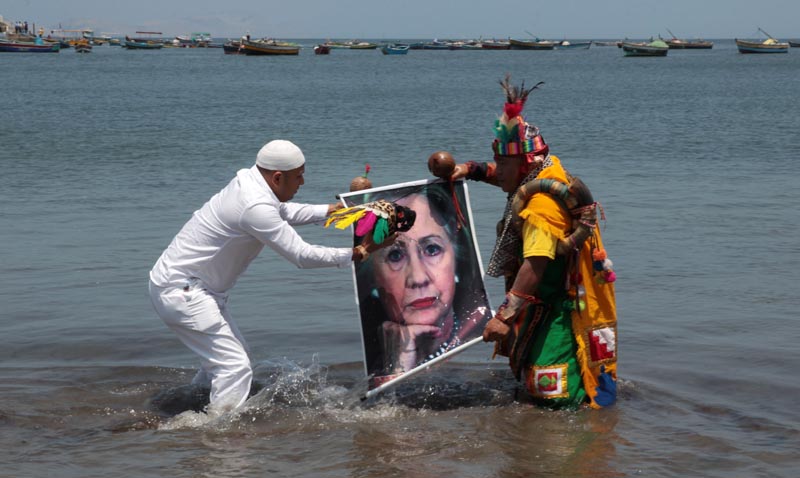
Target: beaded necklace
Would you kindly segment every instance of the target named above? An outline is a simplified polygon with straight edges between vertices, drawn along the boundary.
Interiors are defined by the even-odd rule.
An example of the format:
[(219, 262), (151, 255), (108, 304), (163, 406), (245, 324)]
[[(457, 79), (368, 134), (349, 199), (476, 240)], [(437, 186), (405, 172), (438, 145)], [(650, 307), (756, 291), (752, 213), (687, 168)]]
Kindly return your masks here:
[(428, 360), (438, 357), (444, 353), (453, 349), (462, 344), (461, 339), (458, 335), (461, 326), (460, 322), (455, 315), (453, 317), (454, 321), (450, 340), (446, 341), (441, 345), (432, 353), (427, 356)]

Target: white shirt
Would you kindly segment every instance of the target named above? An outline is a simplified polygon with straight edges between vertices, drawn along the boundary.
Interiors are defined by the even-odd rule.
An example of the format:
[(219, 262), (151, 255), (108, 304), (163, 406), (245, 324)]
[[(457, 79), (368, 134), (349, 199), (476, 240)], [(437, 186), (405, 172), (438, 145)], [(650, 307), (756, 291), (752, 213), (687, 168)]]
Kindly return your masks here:
[(299, 268), (307, 268), (350, 265), (353, 249), (324, 247), (306, 243), (292, 226), (324, 220), (329, 206), (280, 202), (261, 175), (257, 166), (239, 171), (229, 184), (201, 207), (183, 227), (160, 257), (150, 272), (150, 280), (159, 287), (184, 286), (189, 280), (199, 279), (209, 291), (224, 295), (233, 285), (266, 244)]

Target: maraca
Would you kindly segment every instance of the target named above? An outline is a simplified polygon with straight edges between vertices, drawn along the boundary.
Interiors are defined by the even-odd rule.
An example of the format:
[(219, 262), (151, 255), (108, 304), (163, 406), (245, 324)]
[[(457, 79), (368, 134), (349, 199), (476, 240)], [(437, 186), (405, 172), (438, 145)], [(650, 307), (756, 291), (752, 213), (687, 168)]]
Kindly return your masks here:
[(428, 170), (435, 176), (444, 179), (449, 179), (455, 170), (455, 160), (448, 151), (437, 151), (428, 158)]
[(372, 182), (367, 178), (368, 172), (369, 174), (371, 168), (369, 164), (366, 164), (365, 172), (362, 176), (358, 176), (353, 179), (350, 184), (350, 192), (358, 191), (372, 188)]

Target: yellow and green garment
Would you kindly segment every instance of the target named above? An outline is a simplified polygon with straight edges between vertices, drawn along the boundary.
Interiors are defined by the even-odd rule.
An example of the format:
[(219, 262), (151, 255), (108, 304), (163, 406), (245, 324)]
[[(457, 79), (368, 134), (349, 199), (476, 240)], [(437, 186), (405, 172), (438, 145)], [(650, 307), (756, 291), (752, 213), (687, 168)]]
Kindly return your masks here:
[[(555, 255), (557, 241), (566, 238), (573, 229), (572, 217), (550, 194), (538, 193), (532, 196), (520, 214), (524, 221), (522, 231), (523, 247), (522, 256), (545, 255), (551, 258), (536, 294), (545, 306), (533, 304), (514, 323), (515, 337), (530, 337), (532, 342), (525, 347), (525, 357), (521, 357), (521, 377), (533, 399), (543, 405), (555, 408), (574, 408), (588, 400), (591, 407), (600, 408), (613, 404), (616, 399), (616, 342), (617, 328), (614, 283), (615, 277), (609, 267), (610, 261), (596, 260), (606, 255), (598, 227), (580, 249), (569, 256)], [(536, 179), (553, 179), (568, 184), (569, 178), (557, 157), (551, 155), (552, 165), (543, 170)]]

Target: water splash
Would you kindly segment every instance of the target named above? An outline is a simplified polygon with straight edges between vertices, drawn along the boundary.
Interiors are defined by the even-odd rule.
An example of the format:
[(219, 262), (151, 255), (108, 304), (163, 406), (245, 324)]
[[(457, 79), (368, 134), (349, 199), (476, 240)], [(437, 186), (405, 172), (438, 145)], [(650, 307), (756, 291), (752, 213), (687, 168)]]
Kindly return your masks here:
[(326, 427), (352, 423), (383, 423), (410, 417), (418, 418), (428, 413), (474, 407), (505, 406), (514, 402), (515, 384), (506, 371), (486, 374), (486, 370), (468, 366), (449, 365), (446, 369), (431, 370), (379, 396), (365, 401), (360, 400), (368, 386), (368, 378), (363, 376), (360, 369), (351, 364), (328, 367), (321, 365), (316, 353), (308, 364), (298, 363), (285, 358), (265, 361), (254, 366), (254, 383), (250, 398), (237, 410), (217, 415), (209, 415), (205, 410), (208, 400), (208, 389), (189, 385), (173, 388), (160, 393), (150, 400), (150, 405), (160, 411), (167, 420), (159, 425), (159, 429), (170, 429), (208, 427), (218, 430), (247, 427), (269, 428), (272, 433), (285, 433), (293, 428)]

